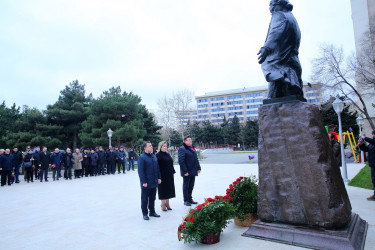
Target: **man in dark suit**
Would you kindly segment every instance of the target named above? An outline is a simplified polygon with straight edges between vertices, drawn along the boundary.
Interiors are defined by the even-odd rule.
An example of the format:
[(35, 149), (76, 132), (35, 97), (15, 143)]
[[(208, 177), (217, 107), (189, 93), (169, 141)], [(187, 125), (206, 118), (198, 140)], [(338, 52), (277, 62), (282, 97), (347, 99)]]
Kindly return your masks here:
[[(19, 178), (19, 174), (21, 165), (23, 161), (23, 157), (21, 152), (20, 151), (19, 152), (17, 147), (13, 147), (13, 151), (12, 153), (14, 158), (15, 166), (14, 172), (15, 174), (15, 183), (20, 183)], [(13, 183), (13, 180), (12, 181)]]
[(43, 180), (43, 176), (44, 174), (45, 181), (48, 182), (48, 169), (51, 164), (50, 163), (50, 154), (47, 150), (47, 147), (43, 147), (42, 152), (39, 153), (39, 158), (40, 176), (40, 182), (44, 181)]
[(155, 207), (156, 191), (157, 187), (161, 182), (161, 175), (156, 156), (152, 154), (153, 150), (152, 144), (148, 141), (143, 143), (144, 152), (138, 159), (138, 172), (140, 180), (141, 190), (141, 206), (144, 220), (149, 220), (148, 213), (149, 210), (149, 216), (156, 217), (161, 217), (155, 211)]
[(102, 175), (106, 174), (104, 172), (104, 166), (106, 165), (104, 165), (106, 161), (106, 154), (102, 147), (103, 146), (100, 146), (98, 152), (97, 151), (98, 157), (98, 175)]
[(108, 175), (112, 174), (113, 175), (115, 174), (116, 160), (117, 155), (114, 151), (113, 148), (110, 148), (110, 149), (106, 156), (107, 162), (107, 173)]
[(195, 178), (200, 173), (201, 169), (195, 148), (192, 145), (192, 138), (189, 136), (185, 136), (183, 145), (179, 148), (178, 153), (178, 160), (180, 167), (180, 172), (183, 179), (183, 188), (184, 204), (187, 206), (191, 206), (191, 204), (198, 204), (192, 198), (192, 193), (194, 186), (195, 182)]
[(3, 153), (0, 157), (0, 168), (2, 168), (1, 181), (1, 186), (5, 186), (6, 182), (8, 182), (9, 187), (11, 184), (11, 178), (12, 172), (15, 168), (15, 161), (13, 156), (14, 155), (10, 153), (10, 149), (6, 149), (4, 155)]

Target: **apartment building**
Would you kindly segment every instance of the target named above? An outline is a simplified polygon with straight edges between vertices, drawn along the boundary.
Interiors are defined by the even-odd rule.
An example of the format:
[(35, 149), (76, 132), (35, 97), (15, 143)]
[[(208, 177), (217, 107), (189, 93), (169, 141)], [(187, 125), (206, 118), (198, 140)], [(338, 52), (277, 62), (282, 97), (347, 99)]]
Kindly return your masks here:
[[(184, 123), (186, 125), (188, 121), (200, 121), (198, 122), (209, 121), (216, 125), (221, 125), (225, 116), (228, 121), (232, 120), (235, 115), (243, 122), (247, 120), (254, 120), (258, 119), (258, 109), (262, 106), (263, 102), (267, 95), (267, 86), (260, 86), (250, 88), (236, 89), (206, 93), (205, 95), (195, 97), (197, 105), (197, 110), (192, 110), (185, 112), (184, 119), (180, 119), (180, 124)], [(318, 83), (312, 83), (310, 88), (307, 84), (304, 87), (304, 94), (308, 103), (312, 103), (320, 105), (322, 101), (322, 96), (321, 85)]]

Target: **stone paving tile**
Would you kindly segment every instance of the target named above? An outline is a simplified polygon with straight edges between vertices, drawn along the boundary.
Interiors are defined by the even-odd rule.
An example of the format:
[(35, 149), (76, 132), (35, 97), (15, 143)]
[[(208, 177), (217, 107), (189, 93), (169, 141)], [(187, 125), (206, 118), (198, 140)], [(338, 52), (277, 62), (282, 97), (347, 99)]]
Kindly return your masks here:
[[(175, 179), (176, 193), (177, 197), (171, 200), (172, 211), (164, 212), (160, 210), (160, 202), (156, 200), (156, 210), (162, 217), (152, 218), (148, 221), (143, 221), (140, 206), (140, 188), (139, 179), (136, 171), (131, 171), (126, 174), (84, 178), (68, 181), (62, 179), (58, 181), (25, 183), (0, 188), (0, 249), (134, 249), (187, 249), (191, 248), (224, 249), (298, 249), (298, 247), (249, 238), (240, 236), (247, 228), (236, 227), (232, 222), (224, 231), (220, 242), (211, 246), (193, 243), (185, 244), (177, 240), (177, 228), (189, 208), (183, 205), (182, 196), (182, 179), (179, 174), (179, 167), (175, 165), (176, 171)], [(202, 203), (204, 198), (225, 194), (226, 187), (239, 176), (243, 175), (258, 174), (257, 164), (202, 164), (202, 174), (197, 178), (193, 194), (195, 200)], [(358, 188), (347, 187), (353, 210), (369, 223), (369, 227), (365, 249), (375, 249), (375, 202), (368, 202), (365, 198), (371, 195), (372, 191)], [(360, 165), (348, 164), (348, 178), (352, 178), (359, 169)]]

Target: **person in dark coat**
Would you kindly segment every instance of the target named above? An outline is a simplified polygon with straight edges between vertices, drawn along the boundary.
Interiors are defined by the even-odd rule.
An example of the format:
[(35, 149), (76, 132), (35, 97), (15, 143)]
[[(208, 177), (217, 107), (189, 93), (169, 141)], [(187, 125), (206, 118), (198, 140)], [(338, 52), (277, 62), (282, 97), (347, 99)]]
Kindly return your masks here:
[(157, 186), (161, 183), (161, 179), (160, 170), (158, 165), (158, 161), (155, 155), (152, 154), (153, 148), (151, 142), (148, 141), (143, 143), (144, 152), (138, 159), (138, 174), (140, 179), (141, 193), (141, 207), (144, 220), (149, 220), (148, 214), (153, 217), (161, 217), (155, 211), (155, 206), (156, 192)]
[(195, 178), (200, 173), (201, 169), (195, 148), (192, 145), (192, 138), (189, 136), (185, 136), (183, 145), (179, 148), (178, 153), (178, 160), (180, 167), (181, 176), (183, 177), (183, 186), (184, 204), (187, 206), (191, 206), (191, 204), (197, 204), (197, 202), (193, 200), (192, 196), (192, 192), (194, 187), (195, 182)]
[(7, 181), (9, 186), (11, 185), (11, 178), (12, 172), (15, 168), (15, 162), (13, 154), (10, 153), (10, 149), (6, 149), (4, 155), (3, 153), (0, 157), (0, 168), (2, 168), (1, 181), (1, 186), (7, 185), (6, 184)]
[(163, 211), (172, 210), (169, 203), (169, 199), (170, 199), (175, 197), (174, 174), (176, 173), (173, 164), (173, 159), (169, 153), (167, 152), (168, 148), (167, 146), (167, 142), (161, 141), (158, 146), (158, 151), (156, 155), (161, 175), (161, 182), (158, 187), (158, 196), (161, 201), (161, 208)]
[(135, 160), (137, 156), (137, 154), (135, 153), (133, 148), (132, 147), (128, 153), (129, 160), (128, 171), (130, 171), (130, 166), (134, 172), (134, 166)]
[(26, 173), (26, 178), (28, 184), (30, 181), (30, 179), (32, 183), (33, 181), (33, 164), (34, 162), (33, 153), (31, 150), (30, 146), (29, 145), (26, 149), (26, 155), (24, 156), (23, 163)]
[(50, 160), (50, 153), (47, 151), (47, 147), (43, 147), (42, 152), (39, 153), (39, 158), (40, 176), (40, 182), (44, 181), (43, 180), (43, 175), (46, 182), (48, 182), (48, 169), (50, 165), (51, 167)]
[[(361, 150), (368, 153), (368, 157), (367, 158), (369, 166), (371, 169), (371, 178), (373, 185), (374, 194), (366, 199), (370, 201), (375, 201), (375, 130), (373, 130), (372, 133), (372, 138), (367, 137), (363, 136), (361, 138), (359, 141), (359, 146)], [(367, 142), (368, 143), (367, 145), (363, 142)]]
[(82, 166), (83, 168), (83, 175), (86, 177), (88, 177), (90, 170), (90, 160), (89, 149), (85, 148), (82, 154), (83, 156)]
[(270, 11), (272, 15), (267, 36), (265, 43), (258, 53), (259, 57), (258, 59), (266, 80), (269, 84), (268, 94), (268, 98), (276, 98), (291, 95), (297, 95), (303, 98), (302, 68), (298, 57), (301, 38), (301, 33), (297, 22), (291, 11), (293, 10), (293, 5), (287, 0), (270, 0)]
[[(3, 154), (4, 154), (5, 150), (4, 149), (0, 149), (0, 159)], [(1, 164), (0, 167), (0, 178), (1, 180), (2, 169)]]
[(331, 143), (331, 146), (333, 151), (334, 157), (339, 167), (340, 166), (341, 168), (342, 164), (341, 155), (341, 151), (340, 144), (336, 141), (335, 136), (334, 134), (329, 134), (329, 138)]
[[(59, 172), (61, 167), (62, 161), (62, 154), (60, 153), (58, 148), (57, 147), (51, 155), (50, 158), (50, 163), (52, 167), (53, 175), (53, 181), (57, 180), (55, 179), (59, 180)], [(57, 173), (57, 177), (56, 175)]]
[(90, 176), (97, 176), (97, 171), (98, 159), (98, 155), (92, 148), (90, 155)]
[[(19, 178), (19, 174), (21, 165), (23, 161), (23, 157), (21, 152), (20, 151), (19, 152), (17, 147), (13, 147), (13, 151), (12, 153), (14, 158), (15, 164), (14, 175), (15, 173), (15, 183), (20, 183)], [(12, 182), (14, 181), (13, 179)]]
[(73, 161), (72, 163), (73, 156), (70, 148), (67, 148), (65, 154), (64, 152), (63, 156), (64, 172), (64, 177), (67, 181), (68, 179), (72, 180), (72, 173)]
[(121, 171), (121, 166), (122, 168), (123, 174), (127, 173), (125, 171), (125, 166), (126, 158), (127, 154), (125, 150), (124, 152), (124, 148), (125, 147), (121, 146), (119, 152), (118, 150), (117, 155), (118, 161), (117, 159), (118, 168), (118, 172), (120, 175)]
[(114, 151), (113, 148), (110, 148), (109, 153), (108, 151), (106, 158), (107, 156), (107, 174), (113, 174), (114, 176), (115, 172), (116, 162), (117, 155)]
[(100, 145), (99, 150), (97, 153), (98, 155), (98, 175), (104, 175), (105, 173), (104, 171), (106, 159), (106, 154), (102, 147)]
[(35, 177), (36, 180), (40, 178), (38, 171), (39, 171), (39, 158), (40, 148), (38, 145), (35, 149), (34, 156), (33, 154), (34, 162), (34, 167), (33, 169)]

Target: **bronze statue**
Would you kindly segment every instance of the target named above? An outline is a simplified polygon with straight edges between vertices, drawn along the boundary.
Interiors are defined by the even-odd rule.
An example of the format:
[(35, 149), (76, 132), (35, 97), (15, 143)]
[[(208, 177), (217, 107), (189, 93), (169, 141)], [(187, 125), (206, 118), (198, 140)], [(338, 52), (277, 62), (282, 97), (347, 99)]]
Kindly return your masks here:
[(258, 59), (266, 80), (269, 84), (268, 94), (268, 98), (275, 98), (292, 95), (303, 97), (303, 84), (301, 76), (302, 70), (298, 56), (299, 45), (300, 47), (301, 33), (297, 21), (291, 12), (294, 6), (287, 0), (270, 0), (270, 10), (272, 16), (265, 44), (258, 53)]

